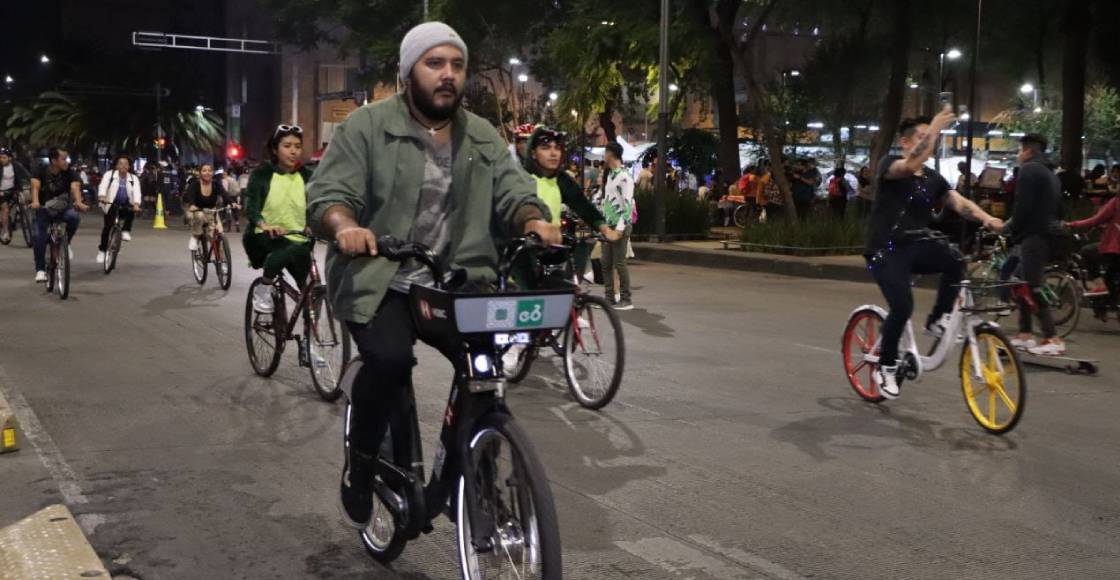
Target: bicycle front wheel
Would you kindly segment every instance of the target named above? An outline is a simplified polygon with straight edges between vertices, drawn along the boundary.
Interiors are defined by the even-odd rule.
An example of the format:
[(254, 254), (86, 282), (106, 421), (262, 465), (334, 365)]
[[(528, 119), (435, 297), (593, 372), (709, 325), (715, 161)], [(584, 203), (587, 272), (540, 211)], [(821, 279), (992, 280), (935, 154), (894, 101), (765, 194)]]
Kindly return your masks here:
[(1052, 270), (1045, 273), (1043, 282), (1044, 286), (1043, 290), (1044, 296), (1048, 303), (1058, 335), (1063, 338), (1068, 336), (1076, 329), (1080, 316), (1080, 294), (1078, 282), (1069, 273), (1059, 270)]
[(853, 313), (849, 318), (842, 337), (842, 356), (845, 373), (853, 390), (864, 400), (874, 403), (882, 402), (885, 398), (879, 391), (874, 379), (878, 367), (877, 363), (868, 362), (866, 356), (872, 354), (879, 355), (879, 349), (875, 346), (880, 339), (882, 326), (884, 319), (878, 311), (872, 308), (864, 308)]
[(220, 239), (221, 241), (220, 246), (216, 247), (214, 251), (215, 252), (214, 267), (221, 289), (228, 290), (232, 283), (232, 264), (230, 246), (227, 238), (223, 235)]
[[(561, 549), (558, 522), (552, 495), (545, 472), (527, 437), (508, 414), (493, 413), (479, 419), (470, 446), (469, 460), (474, 472), (473, 493), (468, 495), (465, 477), (460, 477), (455, 505), (458, 553), (462, 580), (520, 580), (525, 579), (558, 580), (562, 577)], [(473, 527), (471, 505), (473, 512), (486, 520)], [(475, 529), (486, 530), (489, 537), (474, 537)]]
[(312, 290), (310, 311), (306, 323), (307, 327), (305, 333), (308, 338), (310, 371), (313, 385), (319, 396), (326, 401), (333, 402), (342, 395), (340, 381), (345, 364), (349, 361), (351, 353), (350, 338), (344, 327), (333, 315), (333, 308), (327, 298), (325, 286), (320, 285)]
[(106, 254), (103, 264), (104, 272), (107, 276), (114, 269), (121, 246), (122, 240), (122, 230), (118, 227), (114, 227), (110, 233)]
[(70, 289), (70, 269), (69, 242), (67, 236), (64, 231), (60, 237), (58, 255), (56, 266), (57, 271), (55, 288), (61, 300), (67, 300)]
[(25, 243), (28, 248), (32, 247), (33, 243), (31, 232), (31, 223), (32, 219), (28, 209), (24, 208), (19, 213), (21, 230), (24, 238)]
[(735, 226), (740, 228), (744, 228), (747, 226), (749, 217), (749, 207), (746, 205), (741, 205), (734, 210), (733, 218)]
[(254, 292), (258, 285), (265, 284), (258, 278), (250, 286), (246, 302), (244, 331), (249, 360), (256, 374), (265, 377), (271, 376), (277, 369), (285, 345), (283, 309), (280, 304), (275, 304), (276, 293), (274, 292), (274, 309), (272, 313), (260, 313), (254, 308), (253, 301)]
[(620, 386), (625, 366), (625, 348), (622, 324), (617, 314), (603, 297), (584, 295), (577, 299), (564, 334), (564, 362), (565, 376), (571, 394), (582, 407), (599, 410), (614, 398)]
[(999, 329), (993, 326), (982, 326), (976, 329), (975, 341), (971, 341), (961, 350), (960, 375), (964, 397), (970, 413), (980, 426), (994, 434), (1003, 434), (1014, 428), (1022, 415), (1026, 394), (1026, 385), (1019, 359), (1009, 341)]
[(206, 240), (206, 236), (202, 236), (198, 241), (198, 245), (197, 249), (191, 252), (192, 272), (197, 283), (201, 285), (205, 283), (207, 276), (208, 248)]

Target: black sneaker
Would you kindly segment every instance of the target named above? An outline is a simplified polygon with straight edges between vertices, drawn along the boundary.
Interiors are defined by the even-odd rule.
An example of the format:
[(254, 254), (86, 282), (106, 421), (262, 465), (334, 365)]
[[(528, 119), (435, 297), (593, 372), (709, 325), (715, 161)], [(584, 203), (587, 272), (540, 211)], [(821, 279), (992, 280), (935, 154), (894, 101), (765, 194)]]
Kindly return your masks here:
[(630, 300), (621, 300), (613, 304), (614, 309), (618, 311), (626, 311), (633, 310), (634, 306)]
[(347, 524), (356, 529), (364, 529), (370, 522), (373, 507), (372, 486), (375, 457), (352, 448), (347, 454), (346, 463), (343, 470), (340, 485), (340, 504), (343, 517)]

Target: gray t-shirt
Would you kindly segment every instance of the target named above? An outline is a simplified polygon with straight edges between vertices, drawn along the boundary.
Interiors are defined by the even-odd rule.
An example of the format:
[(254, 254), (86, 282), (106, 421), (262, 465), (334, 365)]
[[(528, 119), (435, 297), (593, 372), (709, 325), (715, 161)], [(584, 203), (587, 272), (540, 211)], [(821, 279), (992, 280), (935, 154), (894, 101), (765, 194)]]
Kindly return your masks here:
[[(424, 129), (415, 123), (411, 123), (412, 134), (425, 146), (426, 159), (423, 182), (420, 189), (416, 217), (408, 237), (409, 241), (421, 243), (432, 249), (438, 255), (446, 259), (450, 244), (450, 207), (452, 175), (453, 148), (451, 142), (440, 144)], [(403, 264), (391, 282), (390, 289), (407, 293), (412, 284), (432, 286), (433, 280), (429, 270), (412, 259)]]

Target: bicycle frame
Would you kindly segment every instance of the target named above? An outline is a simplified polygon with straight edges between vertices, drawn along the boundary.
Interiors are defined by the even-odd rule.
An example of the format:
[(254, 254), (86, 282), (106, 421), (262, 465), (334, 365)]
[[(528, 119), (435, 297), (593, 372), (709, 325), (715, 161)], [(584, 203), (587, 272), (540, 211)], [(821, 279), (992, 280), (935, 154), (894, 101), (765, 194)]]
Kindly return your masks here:
[[(937, 340), (927, 355), (922, 355), (918, 349), (913, 328), (912, 320), (908, 321), (902, 339), (900, 351), (905, 353), (902, 363), (915, 365), (915, 368), (906, 369), (906, 377), (912, 380), (919, 380), (924, 372), (937, 370), (944, 364), (952, 347), (958, 342), (956, 337), (963, 332), (965, 334), (964, 343), (970, 346), (976, 343), (976, 328), (985, 324), (995, 325), (983, 319), (970, 311), (974, 306), (970, 280), (961, 281), (960, 289), (946, 329), (941, 339)], [(978, 349), (971, 349), (974, 369), (981, 369)], [(866, 362), (873, 364), (879, 364), (879, 355), (868, 354), (863, 357)], [(870, 353), (878, 352), (882, 339), (880, 335)], [(865, 305), (856, 310), (870, 307), (875, 309), (885, 316), (881, 308), (873, 305)]]

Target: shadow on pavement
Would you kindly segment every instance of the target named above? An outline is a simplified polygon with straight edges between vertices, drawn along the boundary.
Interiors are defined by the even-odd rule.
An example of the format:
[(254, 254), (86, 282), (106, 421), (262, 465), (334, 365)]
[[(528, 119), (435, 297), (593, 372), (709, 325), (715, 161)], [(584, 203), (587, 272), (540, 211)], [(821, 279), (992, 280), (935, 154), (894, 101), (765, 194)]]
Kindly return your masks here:
[(629, 324), (638, 328), (645, 334), (651, 336), (661, 338), (672, 338), (675, 334), (675, 330), (662, 322), (666, 316), (653, 313), (647, 310), (639, 308), (631, 311), (623, 311), (618, 313), (622, 322)]
[(840, 414), (810, 417), (789, 423), (773, 430), (770, 434), (774, 439), (792, 444), (805, 454), (818, 461), (825, 461), (838, 458), (829, 449), (876, 449), (879, 445), (860, 444), (860, 438), (874, 438), (892, 441), (916, 448), (932, 448), (939, 447), (955, 451), (1004, 452), (1017, 449), (1018, 445), (1014, 440), (989, 434), (979, 428), (942, 427), (942, 423), (912, 415), (885, 405), (876, 405), (850, 397), (825, 397), (816, 400), (820, 406)]
[(218, 302), (227, 296), (229, 292), (222, 290), (218, 286), (202, 287), (195, 284), (186, 284), (178, 287), (170, 295), (154, 298), (142, 306), (145, 314), (163, 314), (170, 311), (188, 309), (201, 306), (210, 307), (219, 307)]

